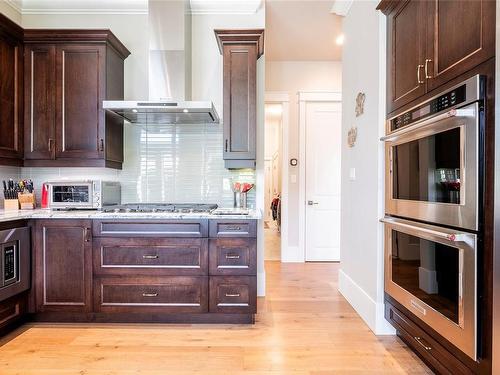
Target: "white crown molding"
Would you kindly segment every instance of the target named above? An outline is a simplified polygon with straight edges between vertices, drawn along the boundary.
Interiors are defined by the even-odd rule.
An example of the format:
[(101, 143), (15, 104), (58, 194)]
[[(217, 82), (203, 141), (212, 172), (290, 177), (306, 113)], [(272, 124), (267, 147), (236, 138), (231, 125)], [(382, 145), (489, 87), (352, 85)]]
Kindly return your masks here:
[[(9, 6), (22, 15), (31, 15), (70, 14), (88, 14), (92, 15), (103, 14), (148, 14), (147, 2), (143, 2), (145, 6), (138, 5), (136, 1), (131, 7), (114, 7), (112, 2), (107, 1), (102, 8), (96, 7), (92, 7), (85, 8), (85, 1), (73, 2), (74, 7), (59, 7), (56, 5), (61, 5), (61, 2), (53, 2), (52, 4), (49, 2), (43, 3), (39, 1), (32, 1), (25, 5), (26, 1), (20, 0), (4, 0)], [(122, 4), (124, 3), (116, 2), (116, 4)]]
[(348, 13), (351, 7), (354, 0), (335, 0), (330, 12), (336, 14), (340, 16), (344, 16), (345, 17)]
[(194, 15), (224, 14), (255, 14), (262, 7), (262, 0), (190, 0), (190, 13)]

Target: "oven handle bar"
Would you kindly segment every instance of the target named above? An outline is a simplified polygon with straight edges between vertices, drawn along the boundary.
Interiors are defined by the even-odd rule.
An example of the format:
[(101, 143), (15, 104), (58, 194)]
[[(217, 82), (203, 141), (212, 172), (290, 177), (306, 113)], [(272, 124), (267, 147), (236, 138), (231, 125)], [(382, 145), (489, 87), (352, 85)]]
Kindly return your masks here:
[(452, 109), (446, 112), (436, 116), (428, 119), (404, 129), (394, 132), (386, 136), (380, 138), (381, 141), (393, 141), (398, 139), (399, 137), (412, 132), (418, 129), (424, 128), (434, 124), (436, 122), (446, 119), (454, 117), (473, 117), (477, 114), (474, 108), (464, 108), (462, 109)]
[(396, 219), (392, 218), (383, 218), (379, 220), (382, 221), (381, 222), (409, 229), (412, 229), (429, 234), (438, 238), (452, 242), (462, 242), (467, 243), (468, 235), (461, 233), (446, 233), (427, 228), (412, 225), (400, 222)]

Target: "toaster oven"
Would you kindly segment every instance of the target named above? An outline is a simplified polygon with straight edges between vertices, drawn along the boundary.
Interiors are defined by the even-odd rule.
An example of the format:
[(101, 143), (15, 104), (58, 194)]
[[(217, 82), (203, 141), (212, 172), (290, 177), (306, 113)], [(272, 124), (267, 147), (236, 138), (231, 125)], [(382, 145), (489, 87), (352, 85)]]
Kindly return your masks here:
[(46, 190), (48, 195), (47, 200), (48, 208), (59, 210), (82, 209), (100, 209), (104, 206), (121, 204), (121, 186), (119, 182), (113, 181), (91, 180), (83, 180), (79, 181), (55, 181), (46, 183)]

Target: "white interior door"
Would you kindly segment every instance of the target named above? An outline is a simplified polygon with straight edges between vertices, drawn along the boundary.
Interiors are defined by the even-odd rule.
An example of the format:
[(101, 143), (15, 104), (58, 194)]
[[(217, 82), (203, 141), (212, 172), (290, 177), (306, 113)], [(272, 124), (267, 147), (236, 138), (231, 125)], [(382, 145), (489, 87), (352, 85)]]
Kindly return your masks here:
[(305, 193), (306, 214), (305, 253), (306, 261), (340, 261), (340, 213), (341, 159), (341, 102), (307, 102), (305, 117), (306, 154)]

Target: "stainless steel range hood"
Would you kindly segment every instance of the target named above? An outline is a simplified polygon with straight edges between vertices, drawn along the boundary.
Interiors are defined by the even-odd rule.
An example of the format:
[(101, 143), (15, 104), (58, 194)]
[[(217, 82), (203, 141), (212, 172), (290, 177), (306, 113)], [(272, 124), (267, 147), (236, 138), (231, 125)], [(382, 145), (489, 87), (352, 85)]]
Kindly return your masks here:
[(103, 108), (113, 112), (121, 116), (127, 121), (134, 124), (192, 124), (205, 123), (210, 124), (219, 123), (219, 118), (212, 102), (208, 101), (181, 101), (177, 102), (163, 101), (103, 101)]
[(149, 40), (148, 83), (149, 99), (128, 101), (103, 101), (103, 110), (114, 112), (121, 116), (127, 121), (134, 124), (188, 124), (205, 123), (210, 124), (219, 123), (219, 118), (212, 101), (191, 101), (191, 75), (191, 21), (190, 2), (186, 0), (149, 0), (148, 5)]

